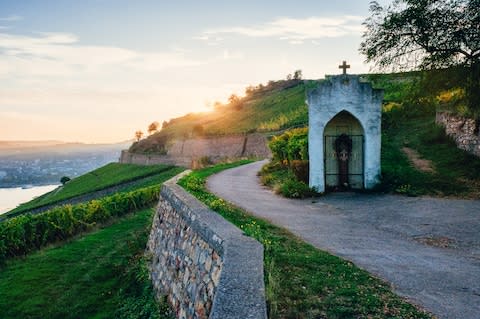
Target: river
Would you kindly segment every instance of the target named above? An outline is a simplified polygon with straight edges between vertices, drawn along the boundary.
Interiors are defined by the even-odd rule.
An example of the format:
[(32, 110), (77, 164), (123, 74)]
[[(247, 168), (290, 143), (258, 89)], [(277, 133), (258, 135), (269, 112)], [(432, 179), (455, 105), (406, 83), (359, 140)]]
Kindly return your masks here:
[(37, 197), (54, 189), (59, 185), (47, 185), (43, 186), (35, 186), (28, 188), (19, 188), (21, 187), (13, 188), (0, 188), (0, 215), (16, 207), (20, 204), (31, 200), (36, 197)]

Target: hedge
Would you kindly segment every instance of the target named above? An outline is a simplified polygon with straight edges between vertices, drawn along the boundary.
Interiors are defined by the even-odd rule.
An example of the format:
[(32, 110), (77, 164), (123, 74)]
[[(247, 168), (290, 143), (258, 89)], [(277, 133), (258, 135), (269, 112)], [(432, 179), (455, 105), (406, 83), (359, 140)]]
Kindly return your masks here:
[(98, 223), (102, 223), (114, 217), (118, 217), (145, 207), (151, 206), (159, 200), (159, 186), (152, 186), (126, 193), (118, 193), (110, 196), (80, 204), (60, 206), (36, 215), (26, 214), (9, 219), (0, 223), (0, 264), (10, 257), (25, 255), (30, 252), (41, 248), (48, 244), (67, 239), (75, 235), (93, 228)]
[(269, 146), (272, 152), (274, 160), (282, 162), (289, 162), (295, 160), (308, 160), (308, 128), (298, 128), (287, 131), (280, 135), (275, 137), (269, 142)]

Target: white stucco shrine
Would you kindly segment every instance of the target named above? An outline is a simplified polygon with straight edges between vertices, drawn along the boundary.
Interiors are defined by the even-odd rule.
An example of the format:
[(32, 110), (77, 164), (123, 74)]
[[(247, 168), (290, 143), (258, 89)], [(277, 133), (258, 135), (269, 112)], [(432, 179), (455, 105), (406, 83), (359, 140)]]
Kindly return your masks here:
[(381, 171), (381, 108), (383, 97), (383, 90), (373, 89), (370, 83), (362, 81), (359, 76), (346, 74), (346, 69), (351, 67), (344, 62), (339, 67), (343, 69), (343, 75), (328, 76), (314, 89), (307, 93), (307, 102), (309, 110), (309, 133), (308, 140), (310, 172), (309, 177), (309, 185), (316, 188), (320, 193), (329, 190), (364, 189), (371, 189), (379, 182)]

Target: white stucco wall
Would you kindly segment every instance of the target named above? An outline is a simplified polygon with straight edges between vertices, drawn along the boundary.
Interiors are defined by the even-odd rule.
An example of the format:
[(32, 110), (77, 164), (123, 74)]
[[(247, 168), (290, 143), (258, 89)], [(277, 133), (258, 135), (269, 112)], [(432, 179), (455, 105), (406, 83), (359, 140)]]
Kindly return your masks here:
[(310, 186), (315, 187), (320, 192), (325, 192), (324, 147), (324, 130), (326, 125), (334, 116), (343, 111), (349, 112), (359, 121), (363, 128), (364, 134), (364, 188), (369, 189), (376, 185), (379, 181), (381, 170), (380, 160), (381, 150), (381, 108), (383, 97), (383, 90), (372, 89), (371, 83), (361, 82), (358, 75), (338, 75), (336, 76), (329, 76), (314, 89), (307, 93), (307, 103), (309, 107), (309, 140)]

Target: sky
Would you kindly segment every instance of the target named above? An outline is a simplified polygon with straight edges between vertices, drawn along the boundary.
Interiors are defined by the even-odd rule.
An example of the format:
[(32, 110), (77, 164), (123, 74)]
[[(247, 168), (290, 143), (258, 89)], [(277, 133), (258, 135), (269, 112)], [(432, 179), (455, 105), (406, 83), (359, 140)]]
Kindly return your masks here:
[(137, 0), (56, 0), (0, 0), (0, 140), (59, 140), (71, 142), (110, 143), (132, 139), (136, 130), (146, 131), (148, 124), (154, 121), (161, 122), (187, 113), (209, 111), (215, 101), (225, 102), (231, 93), (242, 95), (246, 86), (281, 79), (298, 69), (302, 70), (304, 78), (313, 79), (323, 78), (325, 74), (339, 74), (338, 65), (345, 59), (351, 66), (350, 73), (367, 73), (370, 69), (358, 51), (363, 31), (362, 23), (369, 15), (369, 0), (295, 0), (189, 1)]

